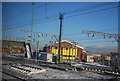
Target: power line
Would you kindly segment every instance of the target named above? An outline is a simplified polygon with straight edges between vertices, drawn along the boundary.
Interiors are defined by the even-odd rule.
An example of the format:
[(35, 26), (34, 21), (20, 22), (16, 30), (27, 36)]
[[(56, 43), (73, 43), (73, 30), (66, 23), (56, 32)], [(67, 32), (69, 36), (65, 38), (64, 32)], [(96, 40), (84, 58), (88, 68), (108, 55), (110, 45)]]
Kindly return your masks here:
[[(85, 14), (94, 13), (94, 12), (104, 11), (104, 10), (112, 9), (112, 8), (118, 8), (119, 7), (105, 8), (105, 9), (97, 10), (97, 11), (90, 11), (90, 12), (82, 13), (82, 14), (77, 14), (77, 15), (68, 16), (64, 18), (74, 17), (74, 16), (85, 15)], [(48, 19), (49, 21), (50, 17), (53, 17), (51, 16), (43, 20), (47, 20)], [(28, 24), (24, 24), (24, 25), (31, 25), (31, 23)], [(46, 22), (46, 21), (40, 22), (40, 23), (43, 23)], [(17, 26), (18, 29), (20, 26), (23, 26), (23, 25)], [(37, 19), (37, 20), (41, 20), (41, 19)], [(54, 15), (54, 16), (57, 16), (57, 15)], [(35, 19), (34, 21), (36, 21)], [(57, 19), (54, 19), (57, 20)], [(47, 21), (48, 22), (48, 21)], [(16, 27), (15, 28), (16, 28)]]
[(111, 9), (120, 7), (118, 6), (114, 6), (116, 7), (107, 8), (98, 10), (87, 12), (79, 14), (68, 16), (64, 17), (66, 18), (70, 18), (75, 16), (84, 15), (86, 14), (98, 12)]
[[(92, 6), (91, 6), (84, 8), (79, 9), (71, 11), (65, 12), (66, 15), (67, 13), (67, 15), (75, 13), (80, 11), (84, 11), (96, 8), (105, 6), (110, 5), (115, 3), (101, 3), (103, 4), (99, 4)], [(26, 11), (16, 15), (7, 19), (5, 20), (7, 20), (18, 17), (18, 16), (22, 15), (31, 11), (33, 9), (30, 9)], [(50, 3), (46, 3), (42, 5), (38, 6), (40, 7), (33, 8), (36, 9), (42, 7), (46, 5), (52, 4)]]
[[(29, 9), (29, 10), (22, 12), (14, 16), (7, 19), (5, 20), (8, 21), (14, 18), (18, 17), (27, 13), (31, 11), (33, 9)], [(42, 7), (44, 7), (44, 5), (52, 4), (50, 3), (46, 3), (42, 5), (38, 6), (40, 7), (33, 8), (36, 9)]]
[(73, 14), (79, 12), (87, 11), (92, 9), (101, 7), (114, 4), (116, 3), (102, 3), (100, 4), (99, 4), (87, 7), (75, 10), (66, 12), (63, 14), (68, 15)]
[[(95, 6), (90, 6), (88, 7), (75, 10), (66, 12), (63, 14), (68, 15), (76, 13), (76, 11), (79, 12), (77, 11), (81, 12), (85, 11), (90, 10), (90, 8), (94, 9), (95, 8), (102, 7), (108, 5), (113, 4), (115, 3), (103, 3), (105, 4), (101, 3), (103, 4), (93, 5)], [(54, 15), (44, 18), (40, 19), (36, 19), (38, 20), (42, 20), (43, 19), (43, 20), (52, 18), (53, 17), (57, 17), (59, 14), (55, 15)], [(35, 19), (34, 21), (36, 21)], [(71, 14), (71, 12), (72, 12), (72, 13)], [(76, 14), (76, 16), (77, 16), (77, 15)], [(67, 17), (66, 16), (66, 18), (67, 18)]]
[[(9, 27), (10, 28), (19, 28), (29, 25), (31, 25), (31, 23), (27, 23), (29, 24), (25, 24), (14, 27)], [(58, 19), (50, 19), (52, 20), (47, 20), (36, 23), (33, 24), (36, 24), (45, 23), (45, 22), (57, 20)], [(4, 31), (5, 31), (5, 30), (4, 29)], [(7, 27), (7, 28), (8, 28), (8, 27)]]
[[(35, 22), (39, 21), (43, 21), (51, 19), (55, 17), (57, 17), (57, 15), (51, 15), (53, 16), (44, 17), (46, 18), (37, 19), (33, 19), (34, 22), (37, 21)], [(11, 24), (13, 25), (3, 26), (6, 27), (11, 27), (9, 26), (19, 25), (17, 24)], [(29, 22), (30, 22), (32, 21), (28, 21), (21, 23), (24, 24), (25, 22), (25, 24)], [(21, 24), (20, 22), (19, 24)]]
[[(111, 8), (107, 8), (95, 11), (92, 11), (80, 14), (69, 16), (68, 16), (65, 18), (76, 16), (87, 14), (95, 12), (97, 12), (110, 9), (114, 8), (118, 8), (117, 7), (113, 7)], [(45, 18), (34, 20), (32, 21), (39, 21), (43, 19), (45, 21), (41, 22), (38, 23), (42, 23), (50, 21), (49, 20), (55, 17), (57, 17), (57, 15), (53, 15)], [(22, 26), (27, 25), (31, 25), (31, 23), (27, 24), (26, 24), (15, 27), (10, 27), (13, 28), (20, 28)], [(56, 20), (58, 19), (53, 19)], [(49, 21), (46, 21), (47, 20)]]

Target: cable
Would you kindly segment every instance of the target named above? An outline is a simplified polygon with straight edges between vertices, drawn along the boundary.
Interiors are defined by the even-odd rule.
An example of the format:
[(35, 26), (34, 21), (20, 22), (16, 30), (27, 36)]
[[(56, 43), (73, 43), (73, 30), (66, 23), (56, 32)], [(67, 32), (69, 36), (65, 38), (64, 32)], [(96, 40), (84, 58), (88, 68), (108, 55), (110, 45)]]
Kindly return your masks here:
[[(37, 19), (33, 20), (34, 22), (37, 21), (42, 21), (50, 19), (58, 16), (59, 15), (51, 15), (53, 16), (49, 16), (45, 18)], [(8, 27), (13, 26), (18, 24), (13, 24), (11, 25), (5, 26), (3, 27)], [(26, 24), (27, 23), (32, 21), (25, 21), (27, 22), (22, 22)], [(20, 22), (19, 24), (21, 24)]]
[(65, 17), (65, 18), (69, 18), (70, 16), (70, 18), (76, 16), (83, 15), (91, 13), (98, 12), (110, 9), (117, 8), (118, 8), (118, 6), (114, 6), (116, 7), (107, 8), (94, 11), (87, 12), (80, 14), (78, 14), (74, 15)]
[[(84, 11), (87, 11), (83, 9), (85, 9), (90, 10), (89, 8), (93, 7), (91, 8), (93, 9), (95, 7), (100, 7), (111, 4), (115, 4), (113, 3), (103, 3), (105, 4), (101, 3), (103, 4), (93, 5), (95, 6), (90, 6), (88, 7), (75, 10), (66, 12), (63, 14), (68, 15), (72, 13), (70, 12), (74, 12), (74, 14), (76, 10), (77, 11), (81, 10), (80, 12), (82, 12), (82, 10)], [(49, 19), (53, 17), (54, 16), (55, 17), (59, 15), (58, 13), (57, 15), (53, 15), (45, 18), (41, 18), (44, 20), (45, 19)], [(40, 20), (42, 19), (38, 19), (36, 20)], [(35, 20), (34, 19), (34, 21), (35, 21)]]
[[(29, 25), (31, 25), (31, 23), (27, 23), (29, 24), (25, 24), (14, 27), (9, 27), (10, 28), (19, 28)], [(37, 22), (39, 23), (35, 23), (33, 24), (38, 24), (47, 22), (50, 20), (47, 21), (46, 19), (45, 21)], [(58, 19), (51, 19), (50, 21), (53, 21)], [(4, 29), (3, 31), (5, 31)], [(4, 28), (5, 28), (5, 27), (4, 26)], [(8, 28), (8, 27), (7, 27), (7, 28)]]
[[(114, 8), (118, 8), (118, 6), (114, 6), (116, 7), (107, 8), (99, 10), (87, 12), (85, 13), (75, 15), (64, 17), (67, 18), (76, 16), (83, 15), (96, 12), (102, 11)], [(51, 18), (46, 18), (46, 20), (49, 19)], [(31, 25), (29, 24), (27, 24), (27, 25)], [(54, 14), (54, 16), (55, 16), (55, 15)], [(20, 24), (20, 26), (21, 26), (21, 25)], [(26, 25), (26, 24), (25, 24), (25, 25)]]
[[(49, 20), (53, 18), (56, 18), (57, 15), (54, 15), (44, 18), (33, 20), (34, 22), (37, 21), (35, 22), (41, 21), (41, 23), (42, 23), (47, 20)], [(8, 27), (13, 26), (18, 24), (12, 24), (14, 25), (2, 26), (4, 27)], [(32, 24), (27, 22), (29, 21), (23, 23), (26, 23), (24, 24), (23, 25), (29, 24), (27, 25), (31, 25)], [(22, 25), (17, 25), (19, 26), (16, 27), (20, 26)], [(31, 22), (31, 21), (30, 20), (30, 22)]]
[[(12, 19), (20, 16), (25, 14), (26, 13), (30, 12), (32, 9), (30, 9), (24, 12), (22, 12), (14, 16), (7, 19), (5, 20), (8, 21)], [(34, 8), (35, 9), (42, 7), (45, 5), (52, 4), (50, 3), (46, 3), (38, 7)]]
[[(110, 8), (106, 8), (108, 9), (104, 9), (95, 11), (87, 12), (87, 13), (98, 12), (96, 11), (101, 11), (109, 9), (112, 9)], [(102, 42), (104, 42), (103, 40)], [(85, 43), (87, 43), (86, 41)], [(86, 13), (85, 12), (85, 14), (86, 14)], [(94, 42), (95, 44), (95, 41)], [(90, 43), (90, 42), (89, 41), (89, 43)]]
[(75, 10), (66, 12), (63, 14), (68, 15), (73, 14), (78, 12), (85, 11), (92, 9), (101, 7), (113, 4), (115, 3), (102, 3), (100, 4), (99, 4), (87, 7)]

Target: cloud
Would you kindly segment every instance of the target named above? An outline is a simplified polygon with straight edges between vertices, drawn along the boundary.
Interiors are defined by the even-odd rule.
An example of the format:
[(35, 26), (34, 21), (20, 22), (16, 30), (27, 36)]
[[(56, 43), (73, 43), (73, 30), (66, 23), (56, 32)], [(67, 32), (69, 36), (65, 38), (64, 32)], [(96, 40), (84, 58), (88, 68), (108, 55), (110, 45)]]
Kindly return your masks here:
[(85, 50), (95, 53), (104, 53), (117, 52), (117, 47), (113, 46), (105, 45), (94, 45), (92, 46), (86, 47)]

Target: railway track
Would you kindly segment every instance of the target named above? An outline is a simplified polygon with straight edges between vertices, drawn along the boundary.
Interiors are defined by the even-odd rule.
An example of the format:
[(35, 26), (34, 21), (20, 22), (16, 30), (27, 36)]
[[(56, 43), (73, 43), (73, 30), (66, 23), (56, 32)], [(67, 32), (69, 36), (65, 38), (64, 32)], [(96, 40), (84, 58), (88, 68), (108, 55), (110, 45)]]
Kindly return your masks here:
[(20, 72), (18, 72), (8, 67), (10, 65), (6, 65), (2, 66), (2, 72), (1, 70), (2, 74), (2, 78), (3, 80), (7, 80), (10, 81), (10, 79), (13, 80), (21, 81), (25, 81), (31, 79), (31, 77), (27, 75)]
[(27, 65), (16, 65), (18, 66), (15, 65), (10, 67), (12, 68), (10, 69), (13, 69), (26, 74), (29, 75), (30, 75), (42, 72), (47, 71), (45, 69), (38, 67)]
[[(69, 70), (73, 71), (86, 70), (91, 71), (97, 73), (106, 75), (107, 74), (115, 76), (120, 76), (120, 70), (116, 69), (114, 69), (106, 67), (95, 66), (89, 65), (77, 66), (73, 66), (62, 64), (56, 64), (48, 62), (43, 61), (39, 61), (35, 62), (34, 60), (25, 59), (19, 58), (5, 57), (4, 55), (3, 59), (6, 60), (8, 60), (14, 62), (18, 62), (22, 64), (23, 63), (25, 63), (34, 64), (32, 63), (39, 65), (40, 66), (47, 67), (55, 69), (63, 70), (68, 71)], [(22, 65), (26, 66), (24, 64)]]
[(101, 74), (109, 74), (115, 76), (119, 76), (120, 78), (120, 70), (118, 69), (113, 69), (109, 67), (103, 67), (99, 66), (87, 65), (83, 65), (82, 69), (94, 72)]
[(14, 75), (7, 72), (2, 71), (2, 81), (8, 81), (13, 80), (22, 81), (26, 81), (26, 80)]

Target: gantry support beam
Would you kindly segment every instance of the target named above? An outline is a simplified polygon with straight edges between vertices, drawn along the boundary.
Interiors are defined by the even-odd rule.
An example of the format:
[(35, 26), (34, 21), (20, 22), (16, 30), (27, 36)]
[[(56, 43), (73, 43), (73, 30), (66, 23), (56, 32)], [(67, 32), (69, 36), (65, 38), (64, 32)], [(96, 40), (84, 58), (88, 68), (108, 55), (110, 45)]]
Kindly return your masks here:
[(83, 32), (81, 33), (88, 34), (99, 35), (103, 36), (114, 37), (118, 43), (118, 54), (120, 54), (120, 35), (118, 34), (105, 33), (103, 32), (91, 31), (83, 30)]
[(0, 27), (0, 29), (11, 30), (24, 32), (29, 32), (39, 34), (49, 35), (55, 37), (55, 38), (58, 42), (58, 39), (59, 35), (50, 34), (46, 33), (38, 32), (28, 31), (17, 29), (10, 28), (6, 28)]
[(120, 70), (120, 34), (116, 34), (106, 33), (102, 32), (92, 31), (83, 30), (82, 34), (83, 33), (86, 34), (90, 34), (97, 35), (106, 36), (115, 38), (118, 44), (118, 49), (117, 62), (118, 67)]

